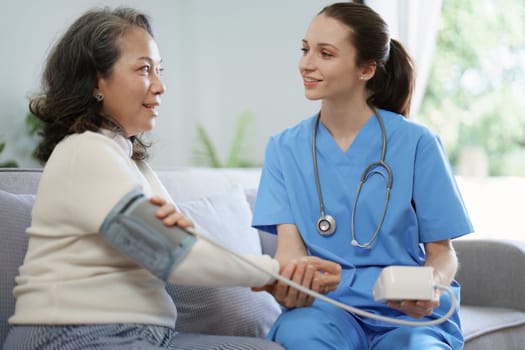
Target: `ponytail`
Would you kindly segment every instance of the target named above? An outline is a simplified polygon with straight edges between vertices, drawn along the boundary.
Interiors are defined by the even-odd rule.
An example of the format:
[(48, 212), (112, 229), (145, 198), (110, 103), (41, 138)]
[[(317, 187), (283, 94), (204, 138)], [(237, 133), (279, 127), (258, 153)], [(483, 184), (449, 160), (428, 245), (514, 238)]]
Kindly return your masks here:
[(390, 51), (388, 59), (384, 65), (378, 64), (374, 77), (367, 82), (367, 87), (372, 93), (367, 101), (369, 105), (388, 110), (401, 114), (408, 118), (414, 83), (414, 66), (412, 60), (401, 43), (394, 39), (390, 39)]

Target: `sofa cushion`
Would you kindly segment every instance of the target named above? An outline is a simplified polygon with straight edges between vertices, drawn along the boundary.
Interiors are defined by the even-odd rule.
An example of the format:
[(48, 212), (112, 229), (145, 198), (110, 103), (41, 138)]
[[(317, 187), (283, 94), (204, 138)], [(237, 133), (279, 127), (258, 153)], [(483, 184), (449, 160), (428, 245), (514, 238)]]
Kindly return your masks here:
[(525, 328), (525, 312), (513, 309), (500, 308), (480, 306), (461, 306), (460, 313), (466, 345), (464, 350), (475, 349), (523, 349), (521, 341)]
[[(172, 296), (177, 307), (178, 315), (176, 328), (178, 331), (221, 335), (264, 336), (281, 312), (280, 307), (270, 294), (263, 292), (253, 292), (248, 288), (234, 287), (214, 288), (168, 285), (168, 290)], [(251, 227), (252, 214), (248, 203), (241, 187), (237, 186), (231, 191), (215, 194), (196, 200), (177, 203), (179, 210), (194, 221), (196, 230), (206, 236), (213, 239), (224, 246), (239, 253), (261, 254), (261, 247), (257, 231)]]
[(15, 278), (18, 274), (18, 267), (22, 264), (25, 254), (27, 246), (27, 236), (25, 232), (31, 221), (31, 211), (34, 201), (34, 195), (26, 194), (15, 194), (8, 192), (0, 191), (0, 281), (0, 321), (0, 344), (2, 344), (8, 332), (8, 324), (2, 320), (7, 320), (14, 312), (14, 299), (12, 295), (12, 291), (15, 283)]

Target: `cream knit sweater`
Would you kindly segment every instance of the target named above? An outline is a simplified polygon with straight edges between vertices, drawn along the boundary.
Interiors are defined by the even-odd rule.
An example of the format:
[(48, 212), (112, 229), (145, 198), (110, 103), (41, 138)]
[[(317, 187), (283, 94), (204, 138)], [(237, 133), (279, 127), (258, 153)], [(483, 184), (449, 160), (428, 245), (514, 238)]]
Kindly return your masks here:
[[(176, 320), (176, 308), (165, 289), (165, 283), (132, 261), (126, 256), (106, 243), (98, 231), (103, 220), (118, 201), (133, 188), (140, 186), (147, 197), (155, 195), (171, 200), (169, 195), (149, 166), (144, 162), (136, 162), (131, 159), (131, 143), (121, 136), (104, 131), (104, 133), (87, 132), (69, 136), (57, 145), (43, 171), (32, 214), (32, 223), (28, 229), (29, 241), (26, 257), (17, 277), (14, 294), (17, 299), (15, 313), (9, 320), (11, 324), (83, 324), (128, 323), (153, 324), (173, 327)], [(269, 276), (248, 266), (239, 266), (231, 262), (231, 257), (222, 255), (198, 241), (185, 260), (181, 270), (176, 268), (170, 279), (188, 284), (231, 285), (262, 285), (273, 281)], [(251, 257), (262, 266), (275, 272), (279, 269), (278, 263), (267, 256)], [(193, 270), (191, 261), (209, 260), (215, 263), (199, 264)], [(235, 273), (231, 273), (232, 266), (237, 266)], [(226, 269), (219, 269), (223, 262)], [(194, 282), (190, 275), (196, 275)]]

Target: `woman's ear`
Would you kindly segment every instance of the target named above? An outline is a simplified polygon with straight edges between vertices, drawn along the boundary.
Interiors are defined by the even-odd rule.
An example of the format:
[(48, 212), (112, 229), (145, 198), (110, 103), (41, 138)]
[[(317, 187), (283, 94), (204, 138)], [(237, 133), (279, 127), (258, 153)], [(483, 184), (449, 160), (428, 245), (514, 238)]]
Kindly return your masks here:
[(375, 74), (377, 65), (376, 62), (371, 61), (371, 62), (361, 65), (360, 70), (360, 75), (359, 79), (362, 80), (367, 81), (373, 78)]
[(97, 74), (95, 87), (93, 88), (92, 95), (98, 102), (100, 102), (104, 99), (104, 95), (100, 89), (99, 88), (101, 78), (99, 74)]
[(100, 73), (97, 73), (96, 76), (95, 86), (94, 87), (92, 93), (94, 95), (98, 93), (102, 93), (102, 91), (100, 89), (101, 85), (101, 83), (103, 87), (103, 82), (102, 82), (103, 78)]

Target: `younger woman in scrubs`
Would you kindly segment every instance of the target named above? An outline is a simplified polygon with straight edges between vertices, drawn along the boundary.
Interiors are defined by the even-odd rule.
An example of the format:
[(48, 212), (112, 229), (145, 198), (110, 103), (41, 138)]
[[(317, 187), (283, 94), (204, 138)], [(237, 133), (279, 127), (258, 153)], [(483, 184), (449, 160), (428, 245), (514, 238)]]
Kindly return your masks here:
[[(300, 283), (342, 302), (377, 314), (403, 319), (435, 320), (448, 311), (451, 301), (448, 295), (436, 291), (434, 299), (375, 302), (372, 293), (374, 283), (383, 268), (392, 265), (432, 266), (435, 284), (449, 285), (459, 297), (459, 285), (454, 280), (458, 264), (450, 239), (467, 234), (473, 230), (440, 139), (425, 128), (407, 119), (414, 80), (412, 61), (400, 43), (390, 37), (385, 23), (378, 14), (365, 5), (346, 2), (327, 6), (313, 19), (302, 42), (302, 56), (299, 67), (308, 100), (322, 100), (320, 112), (271, 137), (268, 143), (253, 221), (255, 227), (278, 235), (277, 258), (280, 262), (283, 274)], [(458, 311), (446, 322), (430, 327), (400, 326), (355, 315), (320, 301), (315, 301), (280, 282), (266, 287), (286, 309), (270, 332), (269, 337), (289, 349), (375, 349), (462, 349), (463, 341)], [(313, 256), (341, 264), (341, 273), (328, 272), (330, 278), (317, 278), (315, 273), (320, 267), (309, 262)], [(318, 219), (324, 214), (335, 218), (335, 232), (318, 229)], [(368, 166), (382, 159), (383, 144), (385, 165), (372, 166), (363, 174)], [(366, 179), (355, 201), (361, 177)], [(393, 182), (388, 199), (387, 190), (389, 178)]]

